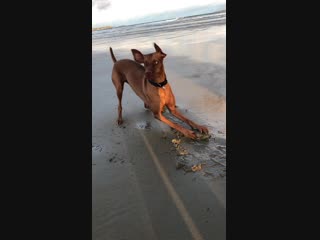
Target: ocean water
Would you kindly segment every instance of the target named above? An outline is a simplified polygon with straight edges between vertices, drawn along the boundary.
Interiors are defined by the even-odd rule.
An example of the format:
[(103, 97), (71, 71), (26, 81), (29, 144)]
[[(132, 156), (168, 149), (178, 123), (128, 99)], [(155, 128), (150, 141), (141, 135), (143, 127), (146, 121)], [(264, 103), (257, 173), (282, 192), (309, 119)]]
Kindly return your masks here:
[(177, 37), (178, 32), (186, 34), (194, 33), (196, 31), (205, 31), (210, 28), (217, 26), (225, 25), (226, 21), (226, 11), (224, 10), (218, 12), (200, 15), (177, 18), (170, 19), (139, 24), (121, 26), (110, 29), (103, 30), (97, 31), (92, 32), (92, 42), (93, 46), (96, 46), (106, 44), (112, 45), (116, 44), (120, 41), (129, 40), (133, 40), (136, 42), (142, 43), (146, 41), (150, 41), (150, 36), (154, 39), (171, 39)]

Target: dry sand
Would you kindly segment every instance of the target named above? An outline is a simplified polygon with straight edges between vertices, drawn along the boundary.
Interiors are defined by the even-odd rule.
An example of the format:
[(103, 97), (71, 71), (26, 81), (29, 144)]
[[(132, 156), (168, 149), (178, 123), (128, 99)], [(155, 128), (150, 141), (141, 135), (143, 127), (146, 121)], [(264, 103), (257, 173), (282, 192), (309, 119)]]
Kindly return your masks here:
[[(208, 126), (214, 137), (207, 141), (196, 142), (182, 137), (180, 146), (187, 151), (188, 155), (177, 156), (177, 151), (172, 142), (177, 136), (168, 126), (153, 118), (152, 114), (144, 109), (142, 101), (135, 95), (128, 85), (125, 85), (123, 100), (123, 114), (124, 124), (121, 128), (116, 125), (117, 109), (117, 99), (114, 87), (110, 78), (113, 63), (107, 50), (110, 43), (93, 43), (92, 55), (93, 101), (92, 152), (93, 184), (92, 188), (93, 208), (93, 240), (146, 239), (211, 239), (222, 240), (226, 238), (225, 226), (226, 214), (226, 151), (225, 141), (226, 137), (225, 126), (226, 112), (225, 35), (225, 24), (211, 28), (203, 32), (191, 33), (171, 33), (170, 37), (164, 34), (136, 41), (130, 39), (111, 43), (117, 59), (132, 58), (130, 48), (136, 48), (145, 53), (153, 52), (153, 42), (157, 43), (167, 55), (164, 63), (169, 83), (173, 89), (179, 110), (194, 121)], [(177, 162), (192, 166), (198, 164), (204, 164), (199, 172), (189, 172), (176, 168)]]

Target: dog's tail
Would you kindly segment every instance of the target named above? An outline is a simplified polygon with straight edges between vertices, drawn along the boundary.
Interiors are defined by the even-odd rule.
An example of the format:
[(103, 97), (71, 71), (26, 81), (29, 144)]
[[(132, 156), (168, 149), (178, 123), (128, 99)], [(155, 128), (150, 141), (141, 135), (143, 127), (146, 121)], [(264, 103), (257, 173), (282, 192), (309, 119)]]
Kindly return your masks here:
[(112, 59), (114, 63), (117, 61), (113, 53), (113, 51), (111, 47), (109, 48)]

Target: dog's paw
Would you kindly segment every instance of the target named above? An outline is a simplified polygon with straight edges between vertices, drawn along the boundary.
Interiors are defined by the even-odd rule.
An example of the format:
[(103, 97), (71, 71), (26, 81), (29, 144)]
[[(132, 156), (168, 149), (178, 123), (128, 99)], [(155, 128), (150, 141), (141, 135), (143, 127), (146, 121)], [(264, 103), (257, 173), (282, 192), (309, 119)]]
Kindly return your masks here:
[(194, 140), (197, 138), (197, 137), (194, 131), (188, 130), (186, 129), (183, 133), (185, 136)]
[(122, 119), (118, 119), (117, 122), (118, 125), (122, 125), (123, 124), (123, 120)]
[(208, 127), (203, 126), (199, 126), (201, 125), (197, 126), (197, 129), (201, 132), (199, 133), (203, 133), (208, 134), (209, 132), (207, 128)]

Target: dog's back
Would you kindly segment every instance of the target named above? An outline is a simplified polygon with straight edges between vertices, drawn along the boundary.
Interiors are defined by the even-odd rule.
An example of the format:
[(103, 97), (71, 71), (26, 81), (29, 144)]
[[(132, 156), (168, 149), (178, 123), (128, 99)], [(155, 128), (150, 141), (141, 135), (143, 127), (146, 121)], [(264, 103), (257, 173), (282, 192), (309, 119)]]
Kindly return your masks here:
[(114, 64), (112, 72), (112, 80), (115, 86), (121, 86), (123, 89), (123, 84), (126, 82), (130, 85), (134, 92), (135, 92), (144, 102), (145, 98), (142, 85), (144, 81), (145, 68), (140, 64), (135, 61), (129, 59), (125, 59), (117, 60), (116, 59), (113, 53), (112, 48), (110, 48), (110, 54)]

